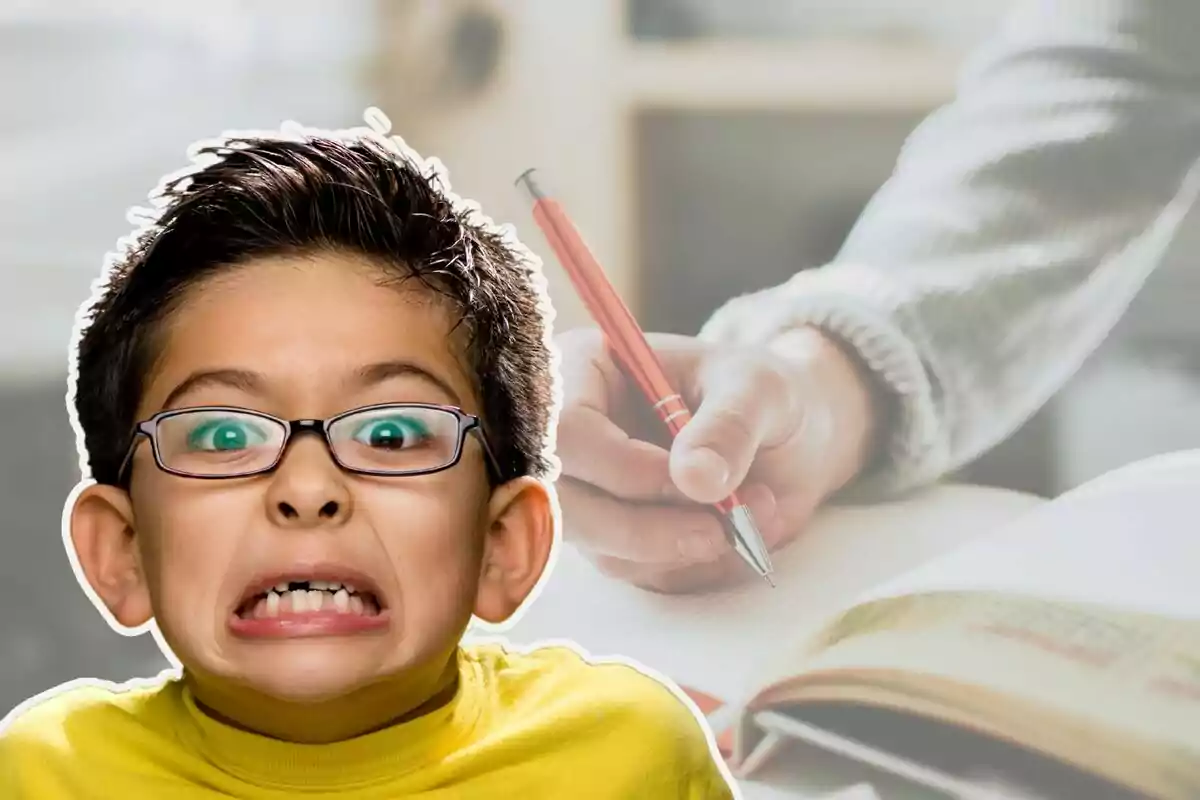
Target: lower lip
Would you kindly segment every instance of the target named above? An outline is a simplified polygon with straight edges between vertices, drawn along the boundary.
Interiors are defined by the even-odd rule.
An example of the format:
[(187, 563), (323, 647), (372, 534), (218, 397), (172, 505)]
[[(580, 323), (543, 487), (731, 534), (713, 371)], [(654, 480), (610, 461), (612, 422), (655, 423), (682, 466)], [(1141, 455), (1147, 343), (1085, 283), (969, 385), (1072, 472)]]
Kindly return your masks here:
[(276, 617), (245, 619), (235, 615), (230, 622), (230, 630), (236, 635), (243, 638), (279, 639), (344, 636), (381, 631), (389, 626), (388, 612), (384, 610), (373, 616), (345, 614), (334, 611), (326, 611), (298, 614), (282, 614)]

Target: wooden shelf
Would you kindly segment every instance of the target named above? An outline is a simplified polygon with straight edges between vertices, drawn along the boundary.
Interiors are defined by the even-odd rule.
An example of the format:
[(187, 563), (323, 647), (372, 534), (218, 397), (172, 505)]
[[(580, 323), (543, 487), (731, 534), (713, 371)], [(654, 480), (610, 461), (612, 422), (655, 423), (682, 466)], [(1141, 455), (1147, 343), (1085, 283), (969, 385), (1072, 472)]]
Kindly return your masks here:
[(614, 62), (622, 65), (626, 99), (633, 107), (706, 111), (745, 110), (917, 110), (935, 107), (950, 99), (962, 55), (928, 46), (854, 41), (828, 41), (780, 44), (756, 42), (630, 43)]

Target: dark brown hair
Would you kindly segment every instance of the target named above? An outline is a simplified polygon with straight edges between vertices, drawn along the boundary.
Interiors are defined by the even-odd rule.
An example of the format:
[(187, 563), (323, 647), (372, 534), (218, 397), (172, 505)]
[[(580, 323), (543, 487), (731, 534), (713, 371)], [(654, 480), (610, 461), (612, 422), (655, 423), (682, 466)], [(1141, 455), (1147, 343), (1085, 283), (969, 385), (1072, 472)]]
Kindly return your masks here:
[(467, 359), (477, 383), (485, 427), (505, 480), (524, 475), (545, 475), (551, 467), (544, 449), (554, 409), (552, 365), (546, 339), (551, 316), (536, 268), (515, 240), (451, 198), (438, 175), (382, 136), (344, 138), (317, 136), (229, 138), (196, 148), (197, 167), (164, 183), (157, 196), (157, 218), (120, 253), (81, 321), (72, 396), (91, 474), (97, 482), (113, 484), (129, 444), (146, 377), (159, 356), (159, 330), (189, 288), (211, 276), (257, 257), (328, 250), (348, 251), (369, 256), (400, 280), (417, 279), (450, 300), (467, 335)]

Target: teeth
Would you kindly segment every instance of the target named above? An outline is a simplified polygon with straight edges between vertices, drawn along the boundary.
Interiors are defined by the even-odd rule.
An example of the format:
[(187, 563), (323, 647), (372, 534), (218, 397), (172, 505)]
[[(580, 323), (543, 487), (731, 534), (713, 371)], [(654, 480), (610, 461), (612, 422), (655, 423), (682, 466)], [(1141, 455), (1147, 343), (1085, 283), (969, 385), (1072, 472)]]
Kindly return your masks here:
[(269, 591), (241, 613), (243, 617), (249, 619), (275, 618), (283, 614), (301, 614), (332, 610), (338, 613), (373, 616), (380, 612), (376, 603), (357, 594), (351, 586), (330, 582), (311, 582), (309, 587), (328, 586), (325, 590), (316, 588), (278, 591), (277, 587)]
[(342, 588), (346, 589), (349, 593), (353, 593), (357, 591), (351, 584), (332, 581), (311, 580), (313, 581), (304, 581), (282, 582), (276, 584), (267, 591), (274, 591), (280, 594), (287, 593), (294, 584), (303, 587), (308, 591), (316, 590), (321, 591), (335, 592)]

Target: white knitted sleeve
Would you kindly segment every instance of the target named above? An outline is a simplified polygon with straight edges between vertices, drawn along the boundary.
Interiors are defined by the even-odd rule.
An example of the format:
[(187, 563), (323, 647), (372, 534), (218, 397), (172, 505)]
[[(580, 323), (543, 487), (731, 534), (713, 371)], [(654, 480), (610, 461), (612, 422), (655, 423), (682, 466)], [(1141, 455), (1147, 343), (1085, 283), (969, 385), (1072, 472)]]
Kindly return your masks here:
[(898, 410), (879, 467), (853, 488), (861, 495), (885, 495), (927, 483), (968, 462), (1010, 434), (1057, 391), (1110, 331), (1155, 268), (1165, 260), (1180, 224), (1200, 222), (1194, 215), (1200, 179), (1200, 53), (1193, 36), (1200, 28), (1200, 3), (1195, 0), (1047, 0), (1021, 4), (1002, 31), (967, 67), (956, 99), (924, 122), (907, 141), (891, 179), (870, 202), (833, 264), (799, 273), (781, 286), (733, 299), (714, 314), (699, 335), (712, 341), (763, 342), (794, 326), (818, 325), (856, 350)]

